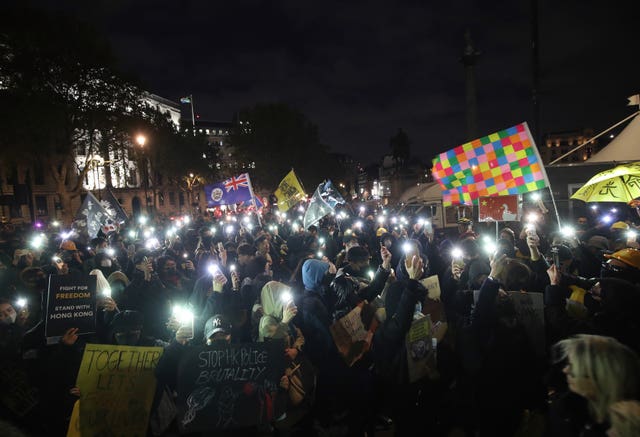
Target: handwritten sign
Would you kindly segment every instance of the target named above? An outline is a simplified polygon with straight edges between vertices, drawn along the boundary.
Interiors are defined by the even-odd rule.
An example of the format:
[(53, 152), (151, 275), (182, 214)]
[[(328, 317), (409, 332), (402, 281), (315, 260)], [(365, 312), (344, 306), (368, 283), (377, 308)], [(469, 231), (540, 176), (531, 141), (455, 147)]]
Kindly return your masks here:
[(219, 344), (211, 346), (190, 348), (181, 361), (179, 368), (177, 389), (178, 393), (177, 405), (179, 427), (183, 433), (208, 431), (215, 429), (231, 429), (266, 424), (282, 413), (274, 411), (274, 403), (280, 381), (285, 369), (284, 344), (283, 340), (273, 340), (265, 343)]
[[(377, 319), (369, 316), (363, 316), (363, 312), (369, 314), (374, 310), (373, 305), (364, 303), (357, 306), (346, 315), (332, 324), (330, 327), (330, 331), (337, 348), (339, 352), (345, 360), (348, 366), (352, 366), (357, 361), (369, 350), (374, 332), (378, 325)], [(371, 324), (367, 327), (363, 321), (369, 319)]]
[(69, 275), (50, 275), (49, 280), (45, 332), (46, 337), (58, 337), (64, 335), (65, 331), (72, 327), (79, 329), (78, 334), (86, 334), (95, 332), (96, 320), (96, 275), (87, 275), (80, 278)]
[(544, 314), (543, 293), (526, 293), (518, 291), (511, 291), (507, 293), (514, 304), (517, 320), (522, 323), (536, 351), (539, 356), (544, 356), (546, 352), (545, 331)]
[(99, 344), (87, 344), (84, 353), (76, 383), (81, 393), (79, 418), (81, 434), (86, 436), (99, 435), (146, 436), (150, 410), (156, 386), (154, 370), (164, 349), (157, 347), (141, 347)]

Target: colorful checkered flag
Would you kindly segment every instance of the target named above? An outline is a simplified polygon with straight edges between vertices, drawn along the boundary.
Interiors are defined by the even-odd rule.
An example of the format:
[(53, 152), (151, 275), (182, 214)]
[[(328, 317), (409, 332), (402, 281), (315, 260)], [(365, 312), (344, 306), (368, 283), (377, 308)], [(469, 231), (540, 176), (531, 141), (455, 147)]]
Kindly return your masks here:
[(433, 161), (432, 173), (443, 189), (443, 206), (459, 204), (477, 204), (478, 197), (518, 194), (534, 191), (550, 186), (548, 177), (532, 136), (526, 122), (520, 124), (461, 145), (438, 155)]

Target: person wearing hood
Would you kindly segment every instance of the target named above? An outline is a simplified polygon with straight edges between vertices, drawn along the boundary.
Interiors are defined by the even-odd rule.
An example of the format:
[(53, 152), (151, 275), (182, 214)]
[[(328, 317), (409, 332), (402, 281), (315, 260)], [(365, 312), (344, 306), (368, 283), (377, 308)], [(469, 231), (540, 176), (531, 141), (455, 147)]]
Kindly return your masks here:
[(128, 311), (119, 312), (114, 316), (109, 326), (108, 344), (132, 346), (145, 346), (143, 347), (155, 346), (166, 347), (169, 343), (146, 336), (142, 335), (144, 324), (144, 317), (139, 311)]
[(265, 284), (261, 291), (260, 300), (264, 312), (259, 323), (259, 342), (275, 339), (285, 339), (285, 354), (288, 366), (285, 372), (288, 379), (286, 405), (286, 416), (275, 422), (275, 427), (279, 430), (287, 433), (309, 431), (312, 425), (310, 418), (310, 412), (315, 394), (315, 372), (311, 364), (304, 356), (303, 348), (305, 344), (305, 340), (300, 329), (293, 323), (297, 310), (290, 287), (280, 282), (270, 281)]
[(403, 268), (406, 273), (406, 279), (395, 281), (388, 289), (385, 300), (386, 318), (374, 333), (371, 348), (375, 374), (380, 384), (381, 391), (384, 395), (385, 404), (383, 408), (389, 415), (393, 421), (395, 429), (395, 435), (414, 435), (417, 429), (425, 430), (424, 425), (424, 414), (419, 399), (421, 384), (411, 383), (409, 379), (406, 347), (406, 338), (414, 318), (417, 306), (426, 298), (427, 290), (417, 281), (424, 276), (424, 258), (414, 254)]
[(348, 386), (348, 369), (333, 340), (330, 329), (332, 322), (331, 314), (333, 310), (332, 303), (334, 302), (329, 285), (335, 276), (336, 268), (331, 262), (315, 259), (307, 259), (302, 266), (302, 280), (305, 288), (302, 295), (298, 313), (294, 319), (294, 323), (300, 328), (305, 339), (305, 354), (317, 371), (317, 385), (316, 402), (314, 408), (314, 416), (322, 426), (330, 426), (335, 423), (337, 417), (343, 415), (348, 408), (347, 401), (348, 395), (345, 391)]

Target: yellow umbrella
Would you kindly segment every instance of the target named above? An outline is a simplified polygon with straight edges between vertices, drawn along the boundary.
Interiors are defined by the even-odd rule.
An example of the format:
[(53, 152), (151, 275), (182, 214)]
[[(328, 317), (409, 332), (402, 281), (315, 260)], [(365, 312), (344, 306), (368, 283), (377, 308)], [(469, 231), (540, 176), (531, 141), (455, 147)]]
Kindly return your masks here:
[(640, 197), (640, 161), (632, 163), (618, 166), (612, 169), (601, 172), (592, 177), (584, 186), (571, 196), (571, 199), (581, 200), (585, 202), (629, 202), (636, 198)]

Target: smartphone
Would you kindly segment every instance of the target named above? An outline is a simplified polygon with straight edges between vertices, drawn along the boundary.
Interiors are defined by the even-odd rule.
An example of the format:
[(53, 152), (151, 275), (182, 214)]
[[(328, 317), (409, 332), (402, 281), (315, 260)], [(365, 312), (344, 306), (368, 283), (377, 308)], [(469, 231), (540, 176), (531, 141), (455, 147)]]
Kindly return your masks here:
[(554, 246), (551, 250), (553, 263), (555, 266), (559, 268), (560, 266), (559, 249), (555, 247)]

